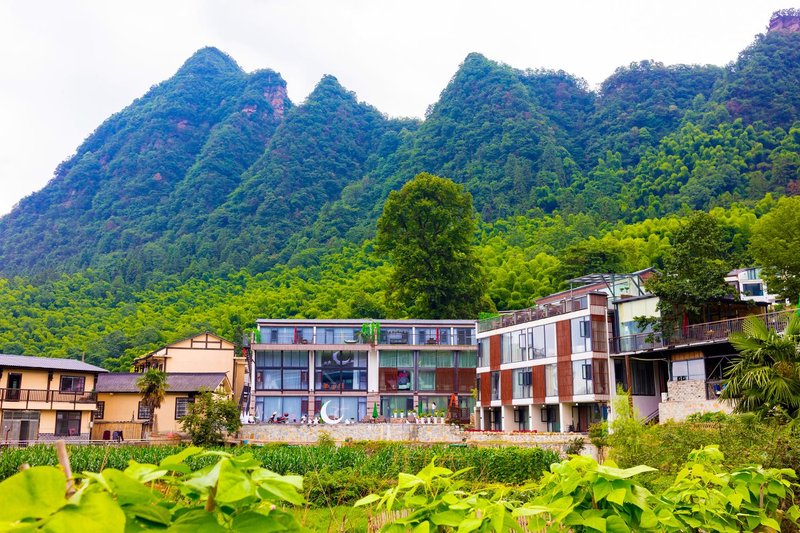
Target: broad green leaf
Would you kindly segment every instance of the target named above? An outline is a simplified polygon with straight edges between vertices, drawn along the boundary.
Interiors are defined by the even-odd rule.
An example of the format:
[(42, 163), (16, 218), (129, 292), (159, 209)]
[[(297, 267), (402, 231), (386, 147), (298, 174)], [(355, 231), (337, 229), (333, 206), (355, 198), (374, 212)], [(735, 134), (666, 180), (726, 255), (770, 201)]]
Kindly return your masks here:
[(126, 506), (123, 509), (128, 516), (132, 516), (152, 522), (168, 526), (171, 522), (171, 513), (165, 508), (156, 504), (146, 505), (137, 504)]
[(469, 533), (476, 530), (480, 528), (483, 523), (483, 519), (474, 517), (465, 519), (459, 524), (458, 529), (458, 533)]
[(234, 466), (230, 460), (224, 459), (220, 461), (220, 467), (215, 498), (219, 503), (230, 503), (240, 501), (255, 495), (256, 491), (256, 485), (247, 473)]
[(216, 533), (226, 531), (218, 522), (214, 514), (206, 512), (203, 508), (198, 509), (194, 509), (180, 515), (167, 530), (171, 533)]
[(169, 470), (150, 464), (145, 464), (139, 463), (134, 460), (130, 460), (129, 465), (124, 472), (126, 474), (137, 481), (144, 483), (156, 480), (169, 473)]
[(216, 484), (219, 478), (219, 474), (222, 462), (226, 459), (223, 459), (212, 466), (204, 468), (195, 472), (183, 481), (183, 485), (203, 493)]
[(424, 521), (419, 524), (411, 530), (412, 532), (413, 533), (429, 533), (430, 529), (430, 524), (428, 521)]
[(599, 501), (603, 499), (613, 488), (611, 483), (607, 480), (602, 478), (598, 478), (596, 482), (592, 486), (593, 494), (595, 501)]
[(618, 488), (611, 491), (606, 497), (607, 501), (614, 503), (620, 506), (624, 504), (624, 500), (626, 495), (628, 491), (622, 488)]
[(10, 477), (0, 483), (0, 498), (3, 502), (0, 506), (0, 523), (12, 523), (27, 518), (42, 518), (48, 516), (66, 504), (65, 492), (66, 486), (66, 477), (60, 469), (48, 466), (39, 466), (27, 469)]
[(250, 509), (233, 518), (231, 530), (240, 533), (259, 533), (277, 531), (301, 531), (300, 527), (291, 515), (279, 511), (270, 513), (265, 515)]
[(433, 524), (441, 526), (458, 526), (464, 518), (464, 513), (451, 510), (433, 514), (430, 519)]
[(48, 519), (42, 527), (43, 530), (52, 533), (74, 533), (84, 531), (120, 532), (125, 529), (126, 517), (122, 510), (109, 494), (105, 492), (89, 491), (74, 499), (75, 503), (70, 503)]
[(189, 446), (177, 454), (171, 455), (164, 458), (159, 464), (160, 467), (169, 469), (174, 471), (176, 466), (178, 466), (185, 462), (185, 460), (192, 456), (196, 455), (202, 452), (202, 448), (193, 446)]
[(121, 505), (132, 504), (143, 504), (148, 503), (154, 500), (155, 494), (151, 489), (118, 470), (112, 469), (105, 469), (101, 475), (106, 482), (111, 493), (115, 495), (117, 500)]
[[(611, 515), (606, 520), (606, 529), (607, 533), (630, 533), (631, 529), (621, 517), (615, 515)], [(644, 524), (640, 523), (641, 529), (644, 530), (651, 530), (655, 529), (655, 523), (649, 527), (644, 526)]]
[(370, 494), (358, 500), (354, 505), (354, 507), (358, 507), (368, 505), (373, 503), (381, 499), (378, 495), (374, 494)]
[(597, 465), (597, 472), (620, 479), (626, 479), (639, 474), (656, 471), (657, 469), (644, 465), (640, 465), (625, 469), (621, 469), (607, 466), (605, 465)]

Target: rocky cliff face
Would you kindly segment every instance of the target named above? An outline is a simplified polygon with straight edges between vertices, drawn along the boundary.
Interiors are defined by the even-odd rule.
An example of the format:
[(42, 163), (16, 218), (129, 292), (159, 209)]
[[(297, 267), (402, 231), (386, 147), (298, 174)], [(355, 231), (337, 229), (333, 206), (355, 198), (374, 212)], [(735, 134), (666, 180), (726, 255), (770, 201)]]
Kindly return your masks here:
[(768, 32), (783, 32), (787, 33), (792, 32), (800, 32), (800, 10), (794, 9), (788, 9), (775, 12), (771, 18), (768, 27)]

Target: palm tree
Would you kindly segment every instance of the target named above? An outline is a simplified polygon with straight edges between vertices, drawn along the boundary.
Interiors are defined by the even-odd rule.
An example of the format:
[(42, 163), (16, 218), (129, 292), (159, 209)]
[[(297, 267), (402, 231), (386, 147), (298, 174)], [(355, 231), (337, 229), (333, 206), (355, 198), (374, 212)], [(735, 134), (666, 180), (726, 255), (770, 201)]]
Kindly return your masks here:
[(142, 396), (141, 404), (148, 408), (150, 413), (150, 418), (147, 425), (152, 432), (154, 426), (155, 410), (160, 407), (165, 397), (165, 392), (168, 387), (167, 382), (167, 376), (166, 372), (156, 369), (151, 368), (138, 379), (137, 378), (136, 384), (139, 389)]
[(730, 341), (741, 357), (724, 373), (726, 378), (721, 398), (736, 401), (735, 412), (755, 412), (762, 416), (769, 416), (779, 407), (795, 420), (800, 418), (800, 316), (793, 313), (789, 319), (785, 330), (782, 334), (767, 326), (764, 320), (758, 317), (752, 317), (744, 321), (742, 333), (731, 334)]

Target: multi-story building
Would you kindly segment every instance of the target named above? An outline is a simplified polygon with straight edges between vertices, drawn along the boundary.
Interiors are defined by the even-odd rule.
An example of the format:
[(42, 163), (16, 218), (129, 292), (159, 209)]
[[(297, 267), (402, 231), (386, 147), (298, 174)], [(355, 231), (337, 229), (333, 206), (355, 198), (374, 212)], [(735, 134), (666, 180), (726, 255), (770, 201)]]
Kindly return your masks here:
[(300, 420), (302, 416), (314, 416), (327, 401), (330, 416), (359, 421), (375, 411), (388, 418), (396, 410), (419, 412), (448, 409), (454, 399), (461, 418), (468, 417), (474, 405), (472, 391), (475, 387), (476, 349), (475, 322), (471, 320), (347, 320), (259, 319), (257, 323), (257, 334), (251, 345), (252, 361), (252, 408), (257, 421), (266, 421), (274, 413), (287, 414), (291, 420)]
[(89, 438), (92, 415), (97, 408), (95, 386), (97, 378), (107, 370), (79, 361), (67, 359), (13, 355), (0, 355), (0, 379), (5, 380), (5, 388), (0, 389), (0, 412), (2, 416), (0, 442), (12, 442), (60, 439), (71, 440), (85, 440)]

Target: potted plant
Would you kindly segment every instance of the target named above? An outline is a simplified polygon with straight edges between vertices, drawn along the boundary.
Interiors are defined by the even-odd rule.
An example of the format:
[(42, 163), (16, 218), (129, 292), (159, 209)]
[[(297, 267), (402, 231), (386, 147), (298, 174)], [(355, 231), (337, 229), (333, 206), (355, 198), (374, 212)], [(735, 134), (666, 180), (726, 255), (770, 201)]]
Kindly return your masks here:
[(393, 412), (393, 417), (395, 418), (399, 418), (400, 414), (400, 410), (398, 409), (394, 409)]

